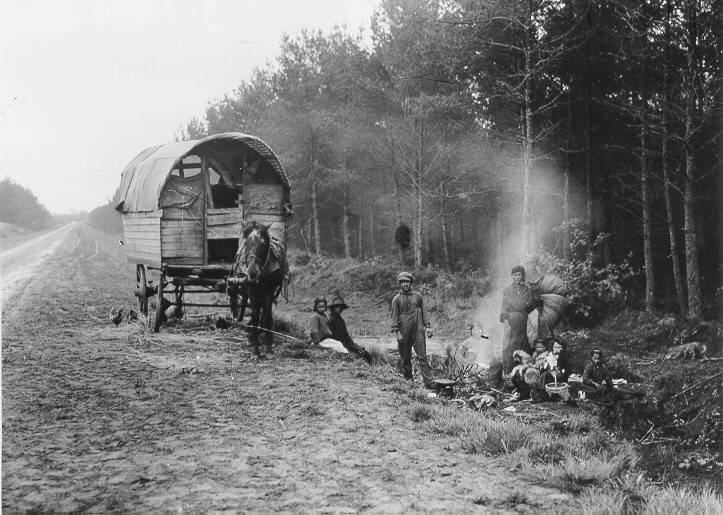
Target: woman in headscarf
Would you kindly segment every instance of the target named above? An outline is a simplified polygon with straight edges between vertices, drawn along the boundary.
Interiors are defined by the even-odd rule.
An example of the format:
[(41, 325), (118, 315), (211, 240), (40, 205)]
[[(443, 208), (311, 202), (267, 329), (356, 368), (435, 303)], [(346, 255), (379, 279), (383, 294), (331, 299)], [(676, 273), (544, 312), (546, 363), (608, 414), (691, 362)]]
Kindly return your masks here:
[(500, 322), (505, 324), (502, 347), (502, 358), (503, 370), (505, 374), (510, 374), (514, 366), (513, 355), (514, 351), (519, 350), (528, 351), (529, 345), (527, 338), (527, 321), (528, 315), (533, 309), (531, 292), (525, 281), (525, 269), (519, 265), (512, 268), (511, 275), (514, 282), (503, 290)]

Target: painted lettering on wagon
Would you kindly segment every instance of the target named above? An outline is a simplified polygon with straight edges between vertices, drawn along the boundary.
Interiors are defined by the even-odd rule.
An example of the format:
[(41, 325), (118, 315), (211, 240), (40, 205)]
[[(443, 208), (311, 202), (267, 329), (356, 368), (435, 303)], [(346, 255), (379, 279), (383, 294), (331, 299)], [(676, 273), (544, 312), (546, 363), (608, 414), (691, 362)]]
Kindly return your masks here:
[(242, 227), (236, 227), (222, 227), (208, 228), (207, 233), (207, 238), (211, 239), (230, 238), (241, 238), (243, 231)]

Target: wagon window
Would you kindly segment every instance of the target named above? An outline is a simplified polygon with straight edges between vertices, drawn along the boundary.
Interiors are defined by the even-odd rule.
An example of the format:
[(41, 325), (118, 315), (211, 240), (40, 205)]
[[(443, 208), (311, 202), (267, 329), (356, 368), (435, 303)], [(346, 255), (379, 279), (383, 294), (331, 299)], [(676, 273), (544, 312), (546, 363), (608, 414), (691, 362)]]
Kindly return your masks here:
[(212, 186), (215, 185), (219, 184), (219, 182), (223, 183), (224, 182), (221, 178), (220, 174), (213, 168), (209, 166), (208, 170), (210, 183)]
[(172, 172), (171, 175), (183, 178), (193, 177), (201, 173), (201, 158), (197, 156), (186, 156)]

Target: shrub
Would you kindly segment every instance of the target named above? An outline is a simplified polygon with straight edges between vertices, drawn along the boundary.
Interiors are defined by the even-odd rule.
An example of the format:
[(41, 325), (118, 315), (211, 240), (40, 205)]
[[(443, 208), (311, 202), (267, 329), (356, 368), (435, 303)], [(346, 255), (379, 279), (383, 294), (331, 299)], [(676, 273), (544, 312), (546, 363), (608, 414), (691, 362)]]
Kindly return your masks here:
[(566, 317), (573, 325), (590, 326), (604, 319), (606, 315), (625, 306), (626, 293), (621, 285), (639, 273), (630, 264), (630, 256), (618, 264), (601, 265), (601, 247), (610, 235), (601, 233), (594, 242), (590, 242), (586, 232), (577, 227), (578, 223), (574, 222), (572, 226), (570, 245), (574, 256), (566, 261), (545, 250), (541, 253), (540, 264), (550, 272), (558, 275), (565, 280), (571, 304), (567, 309)]

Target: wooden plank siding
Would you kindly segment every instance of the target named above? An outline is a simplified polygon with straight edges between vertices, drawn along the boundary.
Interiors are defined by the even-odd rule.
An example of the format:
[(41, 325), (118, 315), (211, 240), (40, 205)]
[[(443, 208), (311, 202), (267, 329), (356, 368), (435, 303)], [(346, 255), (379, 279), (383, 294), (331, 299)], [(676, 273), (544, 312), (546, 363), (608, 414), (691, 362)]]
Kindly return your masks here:
[(202, 224), (200, 224), (195, 220), (186, 220), (167, 219), (164, 217), (161, 222), (161, 241), (163, 262), (181, 264), (204, 265), (205, 231)]
[(122, 220), (124, 232), (124, 247), (127, 259), (129, 263), (138, 264), (146, 264), (159, 267), (161, 264), (161, 245), (160, 236), (161, 224), (160, 212), (152, 213), (130, 213), (122, 215)]
[(206, 216), (207, 223), (206, 238), (210, 240), (235, 238), (237, 239), (241, 237), (243, 233), (242, 214), (240, 209), (235, 210), (223, 209), (207, 209)]

